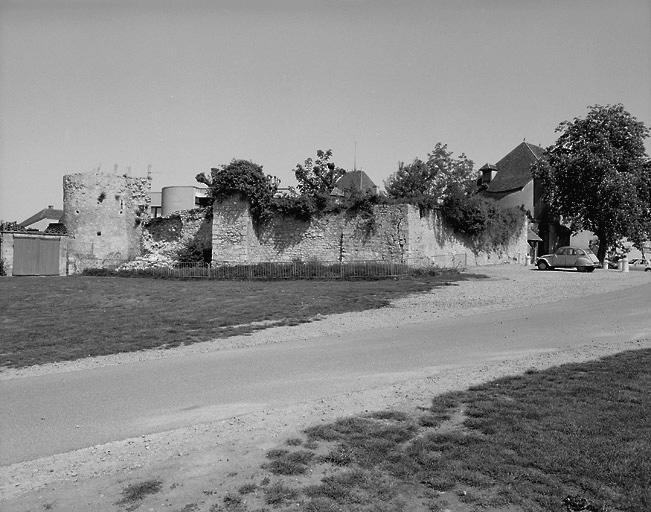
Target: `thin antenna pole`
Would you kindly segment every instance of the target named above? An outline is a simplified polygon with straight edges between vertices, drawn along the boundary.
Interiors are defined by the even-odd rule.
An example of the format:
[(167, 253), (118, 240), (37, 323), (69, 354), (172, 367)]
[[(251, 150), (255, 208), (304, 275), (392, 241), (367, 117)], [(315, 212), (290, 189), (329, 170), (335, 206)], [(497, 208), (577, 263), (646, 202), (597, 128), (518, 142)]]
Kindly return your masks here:
[(354, 171), (356, 171), (356, 161), (357, 145), (357, 141), (354, 141)]

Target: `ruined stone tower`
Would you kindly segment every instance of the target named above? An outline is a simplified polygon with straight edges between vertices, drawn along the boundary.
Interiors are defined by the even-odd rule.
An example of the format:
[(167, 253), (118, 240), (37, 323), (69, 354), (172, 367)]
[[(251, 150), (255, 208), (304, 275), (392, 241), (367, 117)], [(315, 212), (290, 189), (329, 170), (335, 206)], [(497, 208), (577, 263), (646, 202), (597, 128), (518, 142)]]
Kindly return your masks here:
[(110, 268), (139, 255), (141, 251), (142, 226), (149, 216), (149, 210), (151, 181), (147, 178), (132, 177), (125, 175), (115, 175), (98, 172), (65, 175), (63, 179), (64, 224), (70, 237), (68, 259), (68, 273), (73, 274), (87, 268)]

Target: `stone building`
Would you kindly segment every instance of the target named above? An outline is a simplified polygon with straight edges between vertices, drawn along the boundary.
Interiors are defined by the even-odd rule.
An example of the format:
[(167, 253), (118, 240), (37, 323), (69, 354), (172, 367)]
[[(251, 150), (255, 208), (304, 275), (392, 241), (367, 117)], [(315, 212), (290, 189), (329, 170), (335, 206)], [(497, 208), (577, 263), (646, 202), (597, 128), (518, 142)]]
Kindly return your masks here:
[(487, 164), (480, 169), (482, 174), (478, 182), (483, 189), (481, 194), (500, 203), (505, 208), (517, 206), (522, 206), (530, 215), (537, 234), (532, 231), (529, 238), (533, 245), (531, 256), (534, 261), (536, 253), (540, 254), (552, 252), (559, 246), (569, 245), (571, 232), (567, 227), (561, 224), (559, 219), (549, 214), (549, 208), (543, 199), (544, 193), (541, 182), (532, 175), (532, 166), (542, 158), (545, 150), (541, 147), (523, 141), (494, 165)]

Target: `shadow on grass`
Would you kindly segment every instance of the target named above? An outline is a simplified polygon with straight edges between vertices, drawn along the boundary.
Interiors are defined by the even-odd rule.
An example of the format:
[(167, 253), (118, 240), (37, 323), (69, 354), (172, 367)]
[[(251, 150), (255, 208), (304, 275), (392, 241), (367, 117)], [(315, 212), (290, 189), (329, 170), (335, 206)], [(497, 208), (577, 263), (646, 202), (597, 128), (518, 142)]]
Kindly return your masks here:
[(290, 459), (297, 452), (305, 469), (330, 468), (320, 482), (293, 488), (296, 492), (285, 505), (300, 505), (302, 510), (319, 511), (339, 510), (356, 511), (417, 509), (441, 510), (451, 503), (463, 510), (515, 508), (530, 511), (577, 510), (637, 512), (650, 509), (651, 436), (651, 349), (623, 353), (594, 362), (567, 365), (496, 380), (464, 391), (436, 396), (428, 410), (410, 415), (390, 410), (341, 420), (307, 429), (305, 438), (326, 455), (307, 456), (304, 442), (299, 452), (283, 449), (270, 456), (273, 460)]

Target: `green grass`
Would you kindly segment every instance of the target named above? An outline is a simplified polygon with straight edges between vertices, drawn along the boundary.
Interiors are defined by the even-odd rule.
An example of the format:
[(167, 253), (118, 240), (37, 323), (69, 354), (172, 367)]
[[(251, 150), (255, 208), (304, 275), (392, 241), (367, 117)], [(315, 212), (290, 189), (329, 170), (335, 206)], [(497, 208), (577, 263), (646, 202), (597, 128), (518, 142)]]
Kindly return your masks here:
[(265, 497), (265, 502), (270, 505), (277, 505), (291, 501), (296, 499), (299, 495), (297, 490), (280, 482), (275, 482), (264, 489)]
[(287, 450), (272, 450), (267, 453), (267, 458), (272, 460), (261, 467), (275, 474), (290, 475), (304, 474), (307, 471), (308, 465), (314, 456), (313, 452), (306, 450), (289, 451)]
[(129, 485), (122, 492), (122, 500), (119, 501), (118, 504), (127, 506), (127, 510), (135, 510), (140, 504), (140, 503), (146, 496), (158, 493), (162, 487), (162, 482), (159, 480), (149, 480), (147, 481), (141, 482)]
[[(453, 510), (512, 510), (535, 511), (564, 510), (563, 500), (570, 495), (591, 505), (591, 510), (638, 512), (651, 510), (651, 349), (623, 353), (594, 362), (568, 365), (501, 379), (460, 392), (435, 397), (429, 410), (408, 415), (401, 412), (386, 411), (343, 419), (306, 430), (306, 439), (318, 444), (323, 456), (303, 456), (303, 463), (311, 469), (326, 468), (326, 475), (316, 484), (308, 482), (293, 488), (298, 494), (290, 498), (307, 511), (442, 510), (449, 505)], [(272, 458), (284, 458), (293, 452), (283, 449), (272, 452)], [(274, 503), (282, 507), (282, 499)]]
[(252, 282), (198, 280), (193, 281), (133, 278), (71, 277), (0, 278), (0, 367), (22, 367), (31, 365), (154, 348), (175, 346), (248, 333), (273, 325), (292, 325), (312, 321), (320, 315), (378, 308), (389, 304), (392, 299), (425, 291), (455, 281), (477, 277), (448, 272), (432, 276), (423, 276), (394, 280), (360, 281), (292, 281)]

